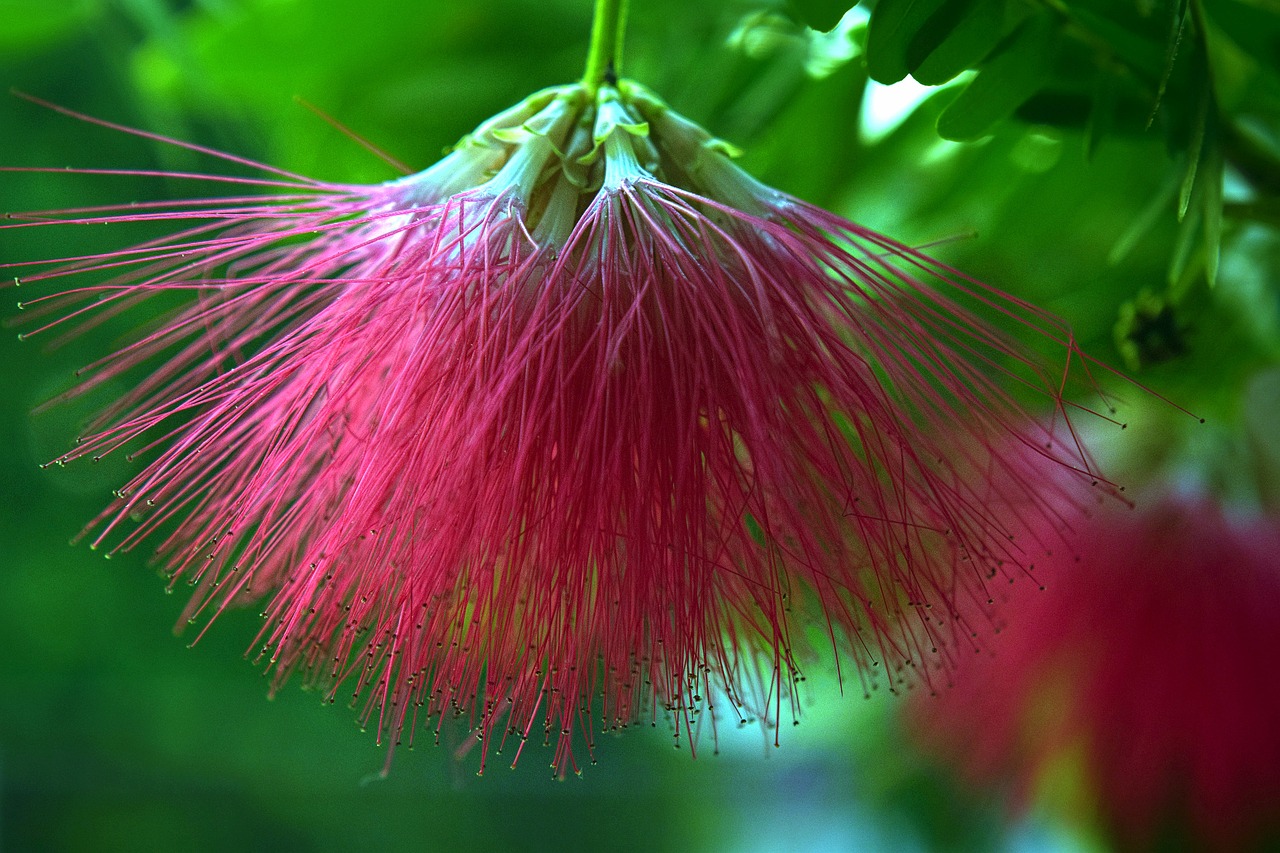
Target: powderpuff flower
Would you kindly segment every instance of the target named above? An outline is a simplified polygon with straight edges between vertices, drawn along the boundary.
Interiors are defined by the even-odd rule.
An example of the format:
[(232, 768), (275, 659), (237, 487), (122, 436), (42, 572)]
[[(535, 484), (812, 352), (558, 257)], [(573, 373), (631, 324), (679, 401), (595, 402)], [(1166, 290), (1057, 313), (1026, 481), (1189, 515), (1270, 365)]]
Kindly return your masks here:
[[(188, 303), (85, 371), (75, 394), (127, 376), (133, 388), (95, 419), (62, 462), (126, 451), (141, 467), (84, 535), (113, 554), (150, 541), (169, 575), (196, 588), (186, 617), (203, 623), (237, 603), (264, 600), (266, 623), (255, 646), (280, 684), (295, 672), (334, 700), (346, 690), (365, 720), (396, 743), (461, 716), (489, 755), (536, 737), (555, 744), (555, 770), (577, 769), (573, 740), (665, 715), (690, 745), (700, 730), (757, 716), (774, 725), (791, 708), (812, 621), (870, 686), (945, 665), (977, 629), (960, 604), (987, 601), (990, 579), (1022, 573), (1041, 545), (1014, 539), (1000, 507), (1014, 507), (1050, 527), (1065, 525), (1062, 469), (1087, 486), (1096, 476), (1082, 446), (1034, 423), (1023, 405), (1052, 408), (1068, 424), (1067, 381), (1086, 364), (1062, 324), (903, 245), (757, 182), (732, 163), (728, 148), (635, 83), (547, 89), (485, 123), (426, 172), (371, 187), (324, 183), (261, 166), (264, 178), (176, 175), (244, 188), (218, 198), (29, 214), (7, 227), (162, 220), (176, 230), (135, 247), (22, 268), (21, 285), (60, 280), (62, 290), (23, 303), (44, 317), (28, 334), (154, 309), (157, 297), (189, 294)], [(1047, 356), (1008, 330), (1022, 330), (1055, 351)]]
[(911, 710), (924, 735), (976, 780), (1015, 779), (1023, 801), (1058, 768), (1076, 761), (1095, 813), (1122, 849), (1270, 850), (1280, 836), (1280, 688), (1268, 675), (1280, 646), (1280, 518), (1228, 511), (1208, 497), (1169, 496), (1135, 512), (1103, 515), (1082, 532), (1078, 560), (1060, 555), (1036, 566), (1045, 591), (1023, 583), (1010, 588), (1009, 612), (1016, 615), (983, 655), (971, 657), (953, 672), (955, 686), (934, 697), (921, 696)]

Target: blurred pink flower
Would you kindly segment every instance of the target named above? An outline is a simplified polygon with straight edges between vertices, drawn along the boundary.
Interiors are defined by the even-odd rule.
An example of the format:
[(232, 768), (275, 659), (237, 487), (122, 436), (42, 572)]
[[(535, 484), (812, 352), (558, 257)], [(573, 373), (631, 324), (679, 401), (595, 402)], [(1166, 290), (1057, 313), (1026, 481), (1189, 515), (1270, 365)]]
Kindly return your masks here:
[(1081, 534), (1078, 558), (1062, 552), (1036, 568), (1047, 589), (1015, 583), (1005, 604), (1010, 623), (982, 655), (971, 657), (953, 672), (954, 685), (933, 697), (920, 696), (913, 708), (919, 729), (970, 775), (985, 782), (1003, 778), (1017, 779), (1023, 800), (1031, 797), (1041, 775), (1082, 748), (1084, 775), (1102, 821), (1124, 849), (1263, 850), (1280, 839), (1280, 683), (1270, 677), (1280, 642), (1280, 517), (1229, 512), (1209, 499), (1178, 496), (1131, 513), (1118, 511), (1099, 518)]
[[(807, 643), (795, 627), (816, 620), (870, 686), (884, 670), (892, 688), (913, 664), (926, 675), (972, 641), (967, 602), (987, 602), (989, 580), (1022, 572), (1044, 544), (1012, 539), (1007, 506), (1049, 529), (1069, 524), (1068, 472), (1087, 486), (1096, 479), (1084, 448), (1034, 424), (1019, 399), (1050, 407), (1068, 424), (1064, 382), (1086, 363), (1060, 322), (894, 241), (758, 183), (733, 166), (723, 146), (637, 85), (589, 94), (579, 85), (542, 92), (480, 127), (439, 164), (420, 174), (373, 187), (328, 184), (265, 168), (270, 178), (194, 177), (245, 186), (246, 195), (30, 215), (30, 224), (171, 221), (177, 232), (132, 248), (39, 266), (22, 283), (61, 279), (67, 288), (24, 304), (51, 317), (38, 331), (153, 308), (153, 297), (189, 293), (192, 301), (86, 371), (80, 393), (124, 374), (135, 383), (58, 463), (127, 448), (145, 464), (86, 533), (94, 545), (125, 551), (150, 538), (171, 575), (197, 587), (187, 616), (205, 621), (236, 602), (267, 598), (260, 648), (281, 683), (296, 670), (334, 699), (344, 683), (369, 723), (398, 742), (463, 716), (489, 754), (537, 735), (556, 743), (555, 768), (576, 768), (571, 739), (670, 714), (679, 740), (751, 714), (776, 724), (791, 700)], [(1050, 359), (1000, 327), (1030, 333), (1057, 351)]]

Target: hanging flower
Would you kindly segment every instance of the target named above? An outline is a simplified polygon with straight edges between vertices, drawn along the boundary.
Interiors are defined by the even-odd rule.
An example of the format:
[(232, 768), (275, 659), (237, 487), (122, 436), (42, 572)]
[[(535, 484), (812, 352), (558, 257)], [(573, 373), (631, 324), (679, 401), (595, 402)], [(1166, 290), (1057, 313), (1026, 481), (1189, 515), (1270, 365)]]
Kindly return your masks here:
[[(869, 686), (946, 665), (980, 627), (961, 604), (988, 601), (991, 578), (1020, 574), (1045, 545), (1012, 537), (1005, 508), (1061, 528), (1079, 499), (1055, 472), (1095, 482), (1085, 449), (1031, 420), (1023, 396), (1069, 423), (1063, 378), (1085, 363), (1062, 324), (901, 244), (756, 182), (731, 162), (729, 149), (638, 85), (598, 68), (581, 84), (545, 90), (485, 123), (424, 173), (372, 187), (323, 183), (261, 166), (263, 179), (186, 176), (245, 188), (220, 198), (40, 213), (16, 227), (166, 220), (176, 232), (132, 248), (40, 265), (21, 282), (62, 281), (63, 290), (24, 303), (49, 318), (30, 333), (152, 307), (154, 296), (190, 293), (189, 304), (85, 371), (81, 392), (128, 375), (133, 389), (93, 421), (62, 462), (127, 450), (142, 466), (84, 535), (112, 553), (150, 541), (171, 577), (196, 587), (187, 617), (201, 622), (240, 602), (266, 601), (260, 651), (280, 684), (296, 671), (334, 699), (348, 690), (367, 721), (397, 743), (462, 716), (489, 751), (519, 752), (530, 735), (556, 742), (556, 771), (576, 768), (572, 738), (670, 714), (678, 738), (692, 742), (703, 725), (755, 715), (776, 724), (793, 697), (806, 644), (797, 627), (816, 621)], [(1001, 327), (1029, 332), (1057, 350), (1048, 358)]]
[(988, 654), (972, 656), (953, 672), (954, 686), (933, 697), (921, 696), (913, 708), (920, 730), (976, 780), (1016, 779), (1025, 801), (1054, 769), (1082, 761), (1083, 781), (1105, 826), (1126, 849), (1271, 849), (1280, 832), (1280, 687), (1267, 676), (1280, 643), (1280, 518), (1227, 510), (1206, 497), (1170, 496), (1136, 512), (1104, 515), (1082, 532), (1078, 558), (1061, 554), (1036, 566), (1048, 589), (1023, 584), (1010, 587), (1008, 628), (990, 642)]

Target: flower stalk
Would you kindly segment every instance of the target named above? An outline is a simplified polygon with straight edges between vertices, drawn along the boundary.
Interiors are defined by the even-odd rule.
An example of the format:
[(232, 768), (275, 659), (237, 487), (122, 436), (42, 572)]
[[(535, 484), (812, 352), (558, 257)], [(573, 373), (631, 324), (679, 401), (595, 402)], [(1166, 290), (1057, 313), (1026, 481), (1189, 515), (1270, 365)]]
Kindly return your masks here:
[(596, 0), (590, 45), (586, 67), (582, 82), (588, 93), (593, 96), (601, 85), (615, 85), (621, 72), (622, 51), (629, 4), (629, 0)]

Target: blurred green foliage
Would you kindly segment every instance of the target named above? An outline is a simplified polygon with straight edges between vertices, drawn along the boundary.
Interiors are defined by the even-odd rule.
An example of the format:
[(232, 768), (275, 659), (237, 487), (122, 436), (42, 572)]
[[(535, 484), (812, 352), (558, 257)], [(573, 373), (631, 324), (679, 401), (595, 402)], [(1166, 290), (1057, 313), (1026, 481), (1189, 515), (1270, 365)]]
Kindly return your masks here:
[[(1069, 318), (1086, 348), (1211, 419), (1206, 430), (1170, 409), (1133, 404), (1126, 416), (1147, 428), (1108, 438), (1136, 480), (1188, 458), (1217, 472), (1227, 491), (1250, 494), (1251, 461), (1239, 453), (1242, 388), (1257, 371), (1280, 360), (1280, 7), (1269, 0), (884, 0), (831, 43), (802, 27), (835, 28), (851, 3), (655, 0), (634, 6), (625, 70), (747, 152), (743, 163), (764, 180), (933, 252), (964, 269)], [(814, 714), (773, 749), (762, 736), (727, 738), (722, 756), (673, 754), (665, 732), (641, 728), (601, 745), (601, 766), (560, 785), (547, 780), (541, 754), (477, 781), (472, 763), (452, 761), (461, 730), (440, 748), (398, 753), (389, 779), (376, 779), (386, 754), (349, 717), (292, 688), (267, 703), (264, 683), (241, 658), (258, 628), (252, 612), (226, 615), (192, 649), (169, 634), (184, 592), (167, 598), (140, 554), (108, 562), (65, 544), (125, 477), (125, 461), (41, 472), (100, 398), (30, 414), (129, 330), (109, 323), (58, 348), (0, 338), (3, 443), (0, 539), (0, 847), (6, 850), (636, 849), (641, 850), (901, 849), (978, 851), (1048, 843), (1038, 830), (1002, 827), (999, 791), (961, 791), (904, 744), (890, 697), (842, 698), (822, 687)], [(585, 53), (591, 4), (583, 0), (494, 0), (484, 3), (309, 0), (0, 0), (0, 83), (98, 117), (211, 146), (324, 179), (383, 181), (397, 172), (299, 104), (301, 98), (412, 167), (424, 167), (479, 121), (537, 88), (575, 78)], [(237, 170), (191, 152), (81, 123), (16, 98), (0, 98), (0, 161), (5, 165)], [(191, 194), (200, 188), (161, 178), (11, 172), (0, 175), (0, 210), (39, 210)], [(0, 263), (81, 254), (146, 236), (80, 228), (0, 230)], [(872, 138), (859, 112), (870, 94), (908, 74), (940, 87), (894, 129)]]

